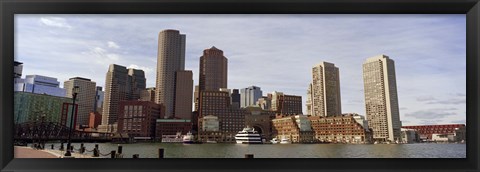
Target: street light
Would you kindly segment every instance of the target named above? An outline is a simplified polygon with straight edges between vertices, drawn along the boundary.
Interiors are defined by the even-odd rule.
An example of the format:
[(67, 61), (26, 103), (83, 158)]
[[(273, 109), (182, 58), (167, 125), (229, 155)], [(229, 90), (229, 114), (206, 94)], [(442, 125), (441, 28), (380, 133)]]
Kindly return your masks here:
[(73, 126), (72, 126), (73, 124), (75, 108), (75, 102), (77, 94), (78, 94), (79, 88), (78, 86), (74, 86), (73, 90), (72, 88), (73, 103), (72, 112), (70, 120), (70, 127), (68, 140), (66, 153), (65, 154), (64, 156), (71, 156), (71, 149), (70, 151), (71, 145), (71, 137)]

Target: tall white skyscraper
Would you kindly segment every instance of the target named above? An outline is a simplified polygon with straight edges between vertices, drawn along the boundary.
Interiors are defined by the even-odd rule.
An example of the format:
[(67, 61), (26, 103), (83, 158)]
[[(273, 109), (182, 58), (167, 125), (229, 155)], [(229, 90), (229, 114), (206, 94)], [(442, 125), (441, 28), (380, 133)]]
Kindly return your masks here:
[(365, 98), (366, 115), (369, 127), (373, 130), (373, 139), (376, 141), (393, 141), (400, 140), (400, 133), (401, 125), (399, 115), (399, 109), (397, 93), (395, 67), (394, 61), (385, 55), (379, 55), (367, 59), (363, 65), (363, 74)]
[(307, 110), (311, 109), (309, 110), (311, 111), (306, 113), (315, 116), (332, 116), (341, 115), (341, 99), (340, 90), (339, 69), (332, 63), (325, 62), (321, 62), (312, 68), (312, 82), (309, 88), (310, 95), (306, 95), (310, 97), (310, 102), (307, 102)]

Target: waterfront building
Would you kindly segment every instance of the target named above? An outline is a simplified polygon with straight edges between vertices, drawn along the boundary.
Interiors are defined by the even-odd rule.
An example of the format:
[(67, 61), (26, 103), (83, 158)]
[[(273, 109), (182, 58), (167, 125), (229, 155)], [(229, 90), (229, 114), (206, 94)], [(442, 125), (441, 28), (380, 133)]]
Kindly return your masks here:
[(105, 94), (103, 90), (102, 92), (102, 87), (98, 86), (96, 88), (95, 102), (94, 105), (94, 112), (98, 112), (101, 113), (103, 109), (104, 94)]
[(90, 79), (79, 77), (76, 77), (72, 78), (68, 79), (70, 80), (64, 82), (64, 87), (66, 91), (66, 97), (73, 98), (73, 88), (78, 85), (78, 93), (76, 97), (76, 103), (78, 104), (77, 117), (77, 124), (80, 125), (87, 125), (89, 124), (89, 120), (90, 112), (94, 112), (95, 111), (96, 91), (96, 82), (91, 81)]
[(303, 114), (302, 107), (302, 98), (301, 96), (291, 95), (287, 95), (281, 92), (274, 91), (274, 92), (268, 95), (268, 97), (271, 97), (271, 110), (281, 114)]
[(162, 105), (149, 101), (120, 101), (119, 104), (118, 129), (118, 133), (127, 133), (129, 137), (155, 137), (155, 130), (156, 120), (164, 116), (163, 112), (162, 114), (163, 109)]
[(411, 129), (401, 128), (401, 143), (414, 143), (419, 142), (419, 136), (416, 130), (415, 129)]
[(88, 127), (94, 129), (96, 129), (100, 124), (101, 126), (101, 121), (102, 117), (100, 113), (97, 111), (93, 111), (95, 112), (90, 112), (89, 116), (89, 120)]
[(192, 130), (192, 124), (191, 120), (187, 119), (157, 119), (156, 122), (156, 130), (155, 137), (156, 135), (156, 140), (163, 138), (161, 137), (176, 135), (178, 134), (183, 135), (187, 134), (188, 132)]
[(236, 108), (236, 109), (240, 108), (240, 94), (238, 89), (233, 89), (231, 95), (232, 108)]
[(257, 100), (261, 97), (262, 97), (262, 91), (260, 87), (254, 86), (249, 86), (251, 87), (241, 89), (240, 92), (240, 104), (241, 108), (244, 108), (248, 106), (252, 106), (256, 105)]
[(325, 117), (319, 116), (312, 116), (308, 117), (311, 122), (312, 127), (315, 133), (315, 140), (322, 142), (347, 143), (371, 143), (371, 133), (368, 128), (364, 128), (363, 123), (360, 119), (358, 114), (346, 114), (344, 115), (338, 115)]
[(363, 75), (365, 99), (366, 115), (369, 127), (373, 130), (373, 138), (377, 141), (384, 142), (388, 141), (393, 142), (400, 140), (400, 132), (401, 124), (399, 114), (399, 109), (397, 93), (395, 67), (394, 61), (385, 55), (379, 55), (367, 59), (363, 64)]
[[(219, 123), (219, 130), (221, 133), (221, 137), (219, 141), (226, 142), (234, 142), (235, 140), (234, 136), (237, 132), (242, 130), (245, 126), (245, 115), (249, 113), (243, 109), (235, 109), (230, 106), (230, 93), (225, 91), (201, 91), (199, 97), (199, 109), (198, 111), (199, 115), (199, 119), (205, 116), (212, 115), (218, 117)], [(202, 128), (200, 121), (198, 129)]]
[(368, 130), (369, 129), (368, 125), (368, 121), (365, 118), (365, 117), (356, 113), (345, 113), (341, 115), (344, 116), (353, 116), (353, 117), (357, 123), (361, 125), (365, 130)]
[(209, 115), (202, 117), (200, 121), (201, 121), (201, 131), (219, 131), (219, 121), (217, 116)]
[[(72, 99), (70, 98), (54, 96), (46, 94), (36, 94), (28, 92), (14, 92), (14, 123), (17, 124), (27, 122), (41, 121), (44, 115), (44, 122), (51, 122), (60, 123), (61, 119), (62, 109), (65, 103), (72, 103)], [(71, 113), (71, 111), (68, 112)]]
[[(97, 126), (97, 131), (100, 133), (105, 133), (112, 134), (117, 133), (118, 125), (116, 121), (115, 123), (111, 124), (102, 124)], [(103, 121), (103, 114), (102, 116), (102, 123)]]
[(250, 113), (247, 115), (245, 115), (245, 126), (248, 126), (253, 128), (263, 137), (267, 140), (273, 139), (272, 138), (272, 129), (271, 120), (276, 117), (275, 116), (275, 112), (271, 111), (265, 110), (259, 107), (248, 107), (244, 109)]
[(423, 141), (433, 141), (433, 134), (444, 135), (450, 135), (451, 139), (450, 140), (458, 141), (459, 142), (466, 139), (465, 136), (465, 124), (445, 124), (441, 125), (428, 125), (408, 126), (402, 126), (402, 128), (407, 129), (413, 129), (417, 131), (419, 135), (420, 140)]
[[(163, 104), (165, 107), (165, 114), (167, 118), (176, 117), (186, 117), (185, 111), (190, 107), (189, 111), (191, 112), (192, 97), (191, 93), (193, 88), (193, 79), (191, 71), (184, 71), (185, 61), (185, 47), (186, 35), (181, 33), (177, 30), (166, 29), (160, 32), (158, 38), (157, 72), (155, 97), (157, 104)], [(184, 95), (187, 97), (177, 97), (180, 95)], [(180, 112), (176, 112), (176, 110), (180, 110)], [(192, 81), (192, 84), (188, 83)], [(191, 95), (185, 95), (189, 93)]]
[(312, 131), (311, 124), (307, 116), (303, 115), (285, 115), (279, 114), (276, 118), (272, 120), (272, 127), (273, 137), (279, 140), (283, 139), (287, 139), (293, 143), (310, 143), (314, 142), (314, 131)]
[(140, 96), (140, 100), (144, 101), (148, 101), (155, 102), (155, 87), (149, 87), (151, 88), (146, 88), (146, 89), (141, 91)]
[(310, 86), (309, 84), (311, 95), (311, 101), (309, 105), (311, 110), (311, 111), (307, 113), (313, 116), (324, 116), (322, 117), (330, 116), (341, 115), (341, 99), (340, 90), (339, 69), (332, 63), (326, 62), (322, 62), (312, 67), (312, 82)]
[(200, 57), (199, 76), (199, 90), (202, 91), (210, 90), (211, 91), (216, 91), (222, 88), (227, 88), (228, 66), (228, 59), (223, 55), (223, 51), (214, 46), (209, 49), (205, 49), (202, 56)]
[(145, 75), (143, 71), (131, 68), (127, 69), (126, 67), (119, 65), (115, 64), (111, 64), (108, 70), (106, 75), (105, 86), (105, 91), (103, 107), (102, 118), (102, 125), (112, 124), (116, 122), (118, 118), (119, 104), (120, 101), (131, 100), (138, 100), (140, 97), (140, 91), (145, 89), (146, 83)]
[(192, 106), (193, 84), (193, 75), (192, 71), (178, 71), (176, 72), (175, 93), (175, 103), (173, 115), (174, 118), (187, 119), (191, 120), (192, 112)]
[(26, 79), (21, 79), (17, 78), (14, 89), (14, 91), (28, 92), (33, 93), (40, 94), (44, 94), (61, 97), (65, 97), (66, 93), (65, 89), (59, 87), (59, 83), (56, 78), (46, 76), (38, 75), (26, 75)]

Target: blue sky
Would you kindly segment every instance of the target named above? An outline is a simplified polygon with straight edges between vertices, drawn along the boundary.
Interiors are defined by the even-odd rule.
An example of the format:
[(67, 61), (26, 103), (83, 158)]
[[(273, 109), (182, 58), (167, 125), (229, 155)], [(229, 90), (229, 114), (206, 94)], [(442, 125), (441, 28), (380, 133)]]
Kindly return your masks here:
[(365, 115), (363, 88), (362, 65), (366, 58), (382, 54), (390, 56), (395, 62), (401, 122), (406, 125), (457, 123), (466, 123), (466, 15), (263, 15), (26, 15), (15, 15), (15, 59), (24, 63), (23, 75), (39, 74), (58, 78), (61, 83), (69, 78), (78, 76), (92, 79), (103, 88), (109, 64), (113, 63), (125, 66), (143, 69), (146, 73), (148, 87), (155, 87), (158, 32), (165, 29), (176, 29), (187, 36), (185, 69), (194, 71), (194, 84), (198, 84), (199, 59), (204, 49), (214, 46), (222, 50), (229, 61), (228, 88), (243, 88), (253, 85), (261, 87), (264, 93), (279, 91), (289, 94), (301, 95), (305, 104), (307, 87), (311, 79), (311, 69), (313, 65), (323, 61), (334, 63), (339, 68), (342, 102), (342, 112), (353, 112)]

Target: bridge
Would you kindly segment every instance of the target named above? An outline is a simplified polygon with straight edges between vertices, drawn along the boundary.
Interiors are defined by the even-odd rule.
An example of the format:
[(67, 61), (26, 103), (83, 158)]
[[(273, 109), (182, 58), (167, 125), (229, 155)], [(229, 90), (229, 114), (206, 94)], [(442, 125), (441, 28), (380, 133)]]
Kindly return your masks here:
[[(15, 124), (14, 137), (14, 143), (28, 143), (39, 142), (56, 141), (60, 141), (67, 142), (69, 136), (70, 128), (66, 126), (59, 123), (53, 122), (41, 122), (34, 121), (30, 122)], [(90, 131), (75, 130), (72, 131), (71, 140), (73, 142), (108, 142), (112, 141), (112, 137), (110, 133), (105, 133)]]

